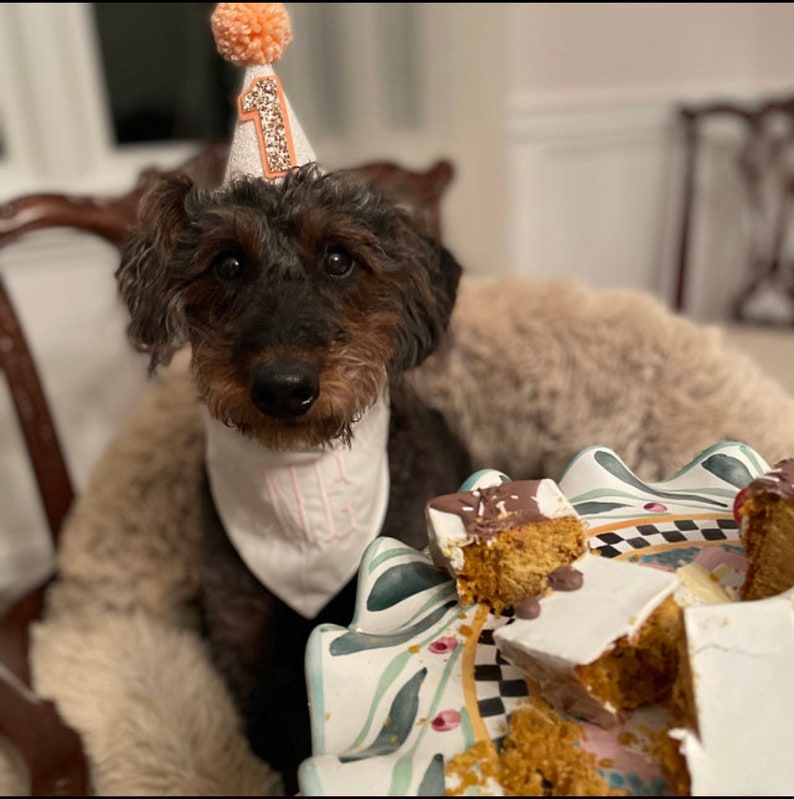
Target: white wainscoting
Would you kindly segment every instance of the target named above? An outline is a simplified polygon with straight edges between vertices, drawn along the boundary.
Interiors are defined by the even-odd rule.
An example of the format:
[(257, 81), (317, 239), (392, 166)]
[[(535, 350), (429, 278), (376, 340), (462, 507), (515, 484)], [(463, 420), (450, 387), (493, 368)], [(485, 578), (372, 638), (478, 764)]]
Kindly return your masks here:
[[(672, 304), (676, 277), (684, 164), (683, 133), (676, 109), (678, 102), (651, 91), (630, 96), (514, 97), (511, 114), (509, 261), (513, 271), (545, 277), (569, 277), (596, 287), (622, 287), (649, 291)], [(721, 121), (705, 128), (696, 180), (696, 211), (692, 230), (685, 310), (688, 315), (705, 321), (725, 319), (732, 299), (746, 273), (747, 250), (741, 190), (735, 159), (739, 132), (735, 125)], [(710, 86), (708, 95), (737, 99), (763, 96), (761, 92), (749, 93), (745, 88), (719, 91)], [(680, 97), (693, 101), (692, 92), (681, 92)]]

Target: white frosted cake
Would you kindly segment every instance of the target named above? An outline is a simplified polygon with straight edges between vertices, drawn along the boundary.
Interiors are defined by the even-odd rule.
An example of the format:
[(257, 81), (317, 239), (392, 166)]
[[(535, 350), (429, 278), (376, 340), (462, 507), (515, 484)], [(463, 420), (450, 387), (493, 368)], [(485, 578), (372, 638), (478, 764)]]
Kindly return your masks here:
[(688, 672), (691, 676), (691, 698), (698, 731), (678, 727), (669, 734), (681, 741), (681, 751), (687, 762), (692, 795), (738, 796), (790, 795), (794, 784), (794, 678), (794, 588), (784, 593), (765, 599), (723, 604), (694, 606), (686, 609), (684, 615), (687, 642)]
[(607, 727), (620, 720), (621, 711), (659, 700), (670, 690), (677, 668), (681, 613), (672, 595), (677, 586), (676, 574), (645, 566), (588, 554), (573, 564), (583, 577), (582, 589), (570, 592), (553, 592), (540, 600), (542, 612), (534, 619), (516, 619), (495, 631), (494, 639), (503, 656), (523, 671), (528, 683), (557, 709)]

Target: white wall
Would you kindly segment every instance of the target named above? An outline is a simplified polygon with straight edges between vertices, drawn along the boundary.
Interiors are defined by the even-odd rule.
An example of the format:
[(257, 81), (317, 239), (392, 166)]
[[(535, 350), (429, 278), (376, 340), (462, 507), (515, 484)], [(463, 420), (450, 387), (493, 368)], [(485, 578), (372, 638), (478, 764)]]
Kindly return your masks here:
[[(594, 285), (620, 285), (650, 290), (667, 299), (672, 298), (682, 162), (681, 139), (675, 111), (677, 104), (716, 99), (750, 99), (794, 90), (794, 50), (789, 39), (794, 22), (794, 4), (599, 4), (539, 4), (506, 4), (504, 12), (509, 100), (509, 270), (544, 275), (568, 275)], [(698, 183), (703, 207), (697, 219), (687, 311), (699, 318), (720, 319), (746, 271), (740, 208), (725, 190), (737, 188), (732, 149), (736, 134), (723, 128), (714, 139), (709, 133), (706, 162)]]
[(791, 28), (794, 23), (794, 3), (535, 3), (507, 5), (510, 90), (520, 93), (548, 93), (593, 91), (612, 94), (627, 90), (640, 94), (648, 92), (685, 93), (708, 85), (710, 91), (742, 84), (763, 84), (771, 78), (790, 82), (794, 68), (794, 54), (791, 47)]
[[(279, 64), (279, 75), (320, 162), (332, 169), (371, 160), (392, 159), (415, 169), (425, 169), (437, 158), (452, 159), (456, 176), (444, 199), (445, 240), (471, 273), (499, 273), (507, 270), (507, 178), (506, 51), (504, 33), (507, 3), (421, 3), (417, 4), (345, 3), (329, 5), (318, 19), (310, 4), (288, 4), (296, 36)], [(330, 53), (316, 44), (323, 32), (317, 25), (332, 29), (337, 39)], [(395, 119), (395, 108), (413, 102), (413, 119)], [(333, 110), (334, 101), (343, 105), (343, 113)]]

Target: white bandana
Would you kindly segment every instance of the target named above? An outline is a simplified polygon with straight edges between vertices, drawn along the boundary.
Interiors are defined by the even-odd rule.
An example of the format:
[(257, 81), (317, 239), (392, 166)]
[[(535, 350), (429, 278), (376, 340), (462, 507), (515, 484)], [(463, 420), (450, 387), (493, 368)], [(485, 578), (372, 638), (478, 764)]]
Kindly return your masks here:
[(212, 496), (229, 538), (244, 562), (264, 585), (304, 617), (313, 618), (356, 573), (366, 546), (380, 533), (386, 511), (389, 489), (387, 444), (389, 421), (388, 398), (382, 397), (353, 428), (352, 446), (282, 451), (271, 450), (206, 415), (206, 459)]

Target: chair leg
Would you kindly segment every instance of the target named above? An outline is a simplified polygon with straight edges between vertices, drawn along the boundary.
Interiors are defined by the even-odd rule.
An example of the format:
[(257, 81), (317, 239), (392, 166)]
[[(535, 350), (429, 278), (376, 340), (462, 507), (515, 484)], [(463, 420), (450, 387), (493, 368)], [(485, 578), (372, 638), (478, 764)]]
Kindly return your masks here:
[(30, 778), (31, 796), (89, 795), (89, 773), (82, 742), (77, 732), (65, 723), (52, 702), (39, 697), (30, 689), (29, 668), (27, 656), (30, 623), (39, 616), (43, 604), (47, 581), (17, 602), (4, 616), (0, 622), (0, 733), (7, 738), (16, 749), (26, 764)]
[(35, 364), (10, 297), (0, 276), (0, 371), (5, 372), (10, 392), (21, 427), (44, 507), (54, 546), (65, 516), (72, 504), (73, 498), (73, 489), (58, 436)]

